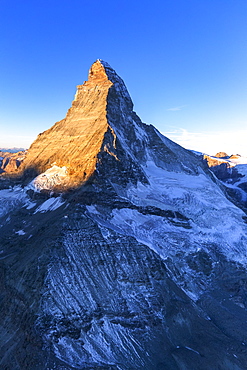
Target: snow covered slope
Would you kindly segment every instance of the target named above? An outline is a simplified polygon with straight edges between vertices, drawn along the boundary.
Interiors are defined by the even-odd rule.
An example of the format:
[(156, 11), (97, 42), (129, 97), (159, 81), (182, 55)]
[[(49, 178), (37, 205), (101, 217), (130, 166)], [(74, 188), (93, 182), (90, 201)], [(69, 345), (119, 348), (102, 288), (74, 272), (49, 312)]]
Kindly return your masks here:
[[(151, 158), (141, 167), (144, 173), (148, 183), (137, 182), (137, 184), (130, 184), (119, 192), (123, 198), (129, 202), (124, 206), (111, 209), (106, 214), (106, 207), (102, 208), (101, 204), (86, 206), (90, 216), (102, 226), (110, 228), (122, 234), (134, 236), (138, 241), (147, 245), (165, 260), (170, 259), (174, 260), (178, 256), (183, 256), (177, 262), (180, 266), (180, 275), (177, 281), (190, 297), (197, 300), (204, 291), (201, 286), (205, 284), (208, 276), (203, 277), (200, 270), (199, 276), (186, 260), (192, 255), (203, 252), (209, 255), (211, 260), (215, 253), (223, 255), (227, 260), (241, 263), (246, 267), (247, 255), (247, 225), (245, 224), (246, 214), (227, 199), (225, 192), (218, 182), (198, 165), (197, 173), (193, 173), (184, 162), (184, 171), (173, 170), (171, 165), (168, 170), (164, 168), (168, 164), (159, 162), (160, 168)], [(177, 152), (176, 144), (170, 143), (170, 148)], [(214, 256), (212, 263), (212, 269), (217, 261)], [(164, 143), (168, 139), (164, 138)]]

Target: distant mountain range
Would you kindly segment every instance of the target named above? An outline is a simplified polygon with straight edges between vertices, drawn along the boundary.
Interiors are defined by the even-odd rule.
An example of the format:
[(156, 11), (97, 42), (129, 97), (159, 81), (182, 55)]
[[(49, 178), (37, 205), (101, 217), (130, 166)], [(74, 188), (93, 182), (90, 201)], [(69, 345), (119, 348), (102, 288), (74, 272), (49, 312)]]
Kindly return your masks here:
[(247, 361), (247, 239), (246, 164), (240, 164), (240, 157), (234, 158), (222, 154), (215, 157), (197, 155), (183, 148), (162, 135), (154, 126), (143, 123), (133, 110), (133, 104), (124, 82), (106, 62), (98, 60), (90, 68), (88, 81), (79, 86), (75, 99), (65, 118), (38, 136), (28, 151), (2, 157), (0, 181), (0, 283), (1, 290), (0, 321), (1, 325), (0, 344), (1, 351), (0, 364), (2, 369), (113, 370), (212, 370), (245, 370)]
[(1, 148), (0, 146), (0, 152), (4, 152), (15, 153), (17, 152), (27, 150), (24, 148), (15, 148), (17, 147), (11, 148)]

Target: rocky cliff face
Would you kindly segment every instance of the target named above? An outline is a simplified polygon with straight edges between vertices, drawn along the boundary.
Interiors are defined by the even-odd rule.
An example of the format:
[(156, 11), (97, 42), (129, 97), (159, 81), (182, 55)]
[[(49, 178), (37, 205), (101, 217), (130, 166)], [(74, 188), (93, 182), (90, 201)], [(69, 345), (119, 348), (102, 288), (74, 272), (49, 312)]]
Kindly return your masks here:
[(99, 161), (99, 153), (105, 152), (118, 160), (115, 153), (116, 147), (116, 134), (108, 117), (109, 114), (107, 110), (109, 95), (112, 94), (113, 104), (117, 106), (113, 109), (121, 109), (117, 114), (121, 117), (124, 110), (131, 110), (133, 105), (126, 88), (123, 82), (117, 74), (105, 63), (98, 60), (92, 66), (89, 72), (89, 78), (84, 84), (77, 87), (77, 92), (71, 108), (69, 109), (65, 119), (57, 123), (51, 128), (38, 136), (35, 142), (31, 145), (26, 158), (20, 169), (22, 173), (30, 178), (38, 174), (43, 173), (54, 166), (59, 167), (63, 167), (66, 175), (61, 178), (59, 183), (49, 187), (59, 190), (77, 187), (90, 178), (93, 174)]
[(107, 97), (109, 89), (112, 84), (108, 77), (102, 64), (98, 60), (90, 69), (88, 81), (78, 87), (76, 95), (71, 108), (69, 109), (65, 119), (57, 123), (45, 132), (41, 133), (31, 146), (25, 161), (19, 170), (29, 178), (42, 173), (53, 166), (66, 167), (66, 175), (56, 187), (71, 187), (78, 186), (89, 178), (95, 170), (97, 159), (97, 155), (101, 149), (104, 136), (108, 129), (108, 123), (106, 117), (106, 113)]
[(16, 153), (6, 152), (0, 151), (0, 173), (14, 173), (18, 172), (18, 169), (25, 157), (27, 152), (24, 149), (23, 151), (19, 151)]
[(163, 136), (153, 126), (144, 124), (133, 111), (132, 101), (122, 80), (108, 64), (98, 60), (91, 68), (88, 81), (78, 88), (76, 97), (65, 119), (40, 135), (30, 148), (20, 168), (24, 184), (0, 191), (0, 241), (1, 291), (0, 322), (1, 366), (6, 369), (116, 369), (120, 370), (139, 369), (196, 369), (245, 369), (247, 357), (246, 349), (247, 237), (246, 214), (227, 199), (224, 189), (199, 158)]
[(228, 156), (225, 152), (217, 153), (215, 157), (206, 155), (205, 154), (203, 158), (207, 164), (210, 169), (221, 182), (224, 186), (226, 192), (229, 196), (235, 203), (246, 211), (247, 211), (247, 158), (243, 157), (239, 155), (234, 155)]

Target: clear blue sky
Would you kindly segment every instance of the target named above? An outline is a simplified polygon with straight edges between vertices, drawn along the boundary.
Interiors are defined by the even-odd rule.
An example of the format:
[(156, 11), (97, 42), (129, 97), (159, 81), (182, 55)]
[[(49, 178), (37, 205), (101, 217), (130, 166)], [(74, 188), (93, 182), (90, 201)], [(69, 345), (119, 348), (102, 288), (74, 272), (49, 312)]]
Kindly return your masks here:
[(134, 103), (136, 112), (144, 122), (153, 124), (162, 132), (190, 149), (200, 150), (213, 154), (214, 150), (218, 151), (223, 150), (247, 155), (247, 46), (247, 0), (120, 0), (41, 0), (1, 0), (0, 9), (0, 147), (19, 146), (28, 147), (37, 134), (47, 129), (57, 121), (64, 118), (74, 96), (76, 85), (81, 84), (86, 80), (89, 67), (98, 58), (107, 61), (125, 81)]

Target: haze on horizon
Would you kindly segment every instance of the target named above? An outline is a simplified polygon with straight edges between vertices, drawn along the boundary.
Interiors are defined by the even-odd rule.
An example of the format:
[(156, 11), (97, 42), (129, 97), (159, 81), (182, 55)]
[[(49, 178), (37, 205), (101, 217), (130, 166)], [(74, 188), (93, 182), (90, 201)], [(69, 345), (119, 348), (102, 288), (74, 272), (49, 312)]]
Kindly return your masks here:
[(23, 2), (19, 0), (9, 1), (4, 0), (1, 5), (2, 20), (0, 27), (2, 36), (0, 42), (2, 53), (0, 64), (2, 75), (0, 81), (0, 147), (23, 147), (28, 148), (37, 135), (50, 127), (56, 122), (64, 118), (73, 98), (77, 86), (87, 79), (87, 72), (93, 62), (98, 58), (107, 61), (124, 80), (134, 103), (135, 110), (144, 122), (152, 124), (168, 137), (186, 148), (204, 152), (212, 155), (219, 151), (247, 156), (246, 140), (247, 136), (247, 44), (247, 4), (246, 0), (234, 1), (216, 0), (210, 3), (206, 0), (151, 1), (122, 2), (110, 0), (99, 2), (72, 0), (35, 3), (30, 0)]

